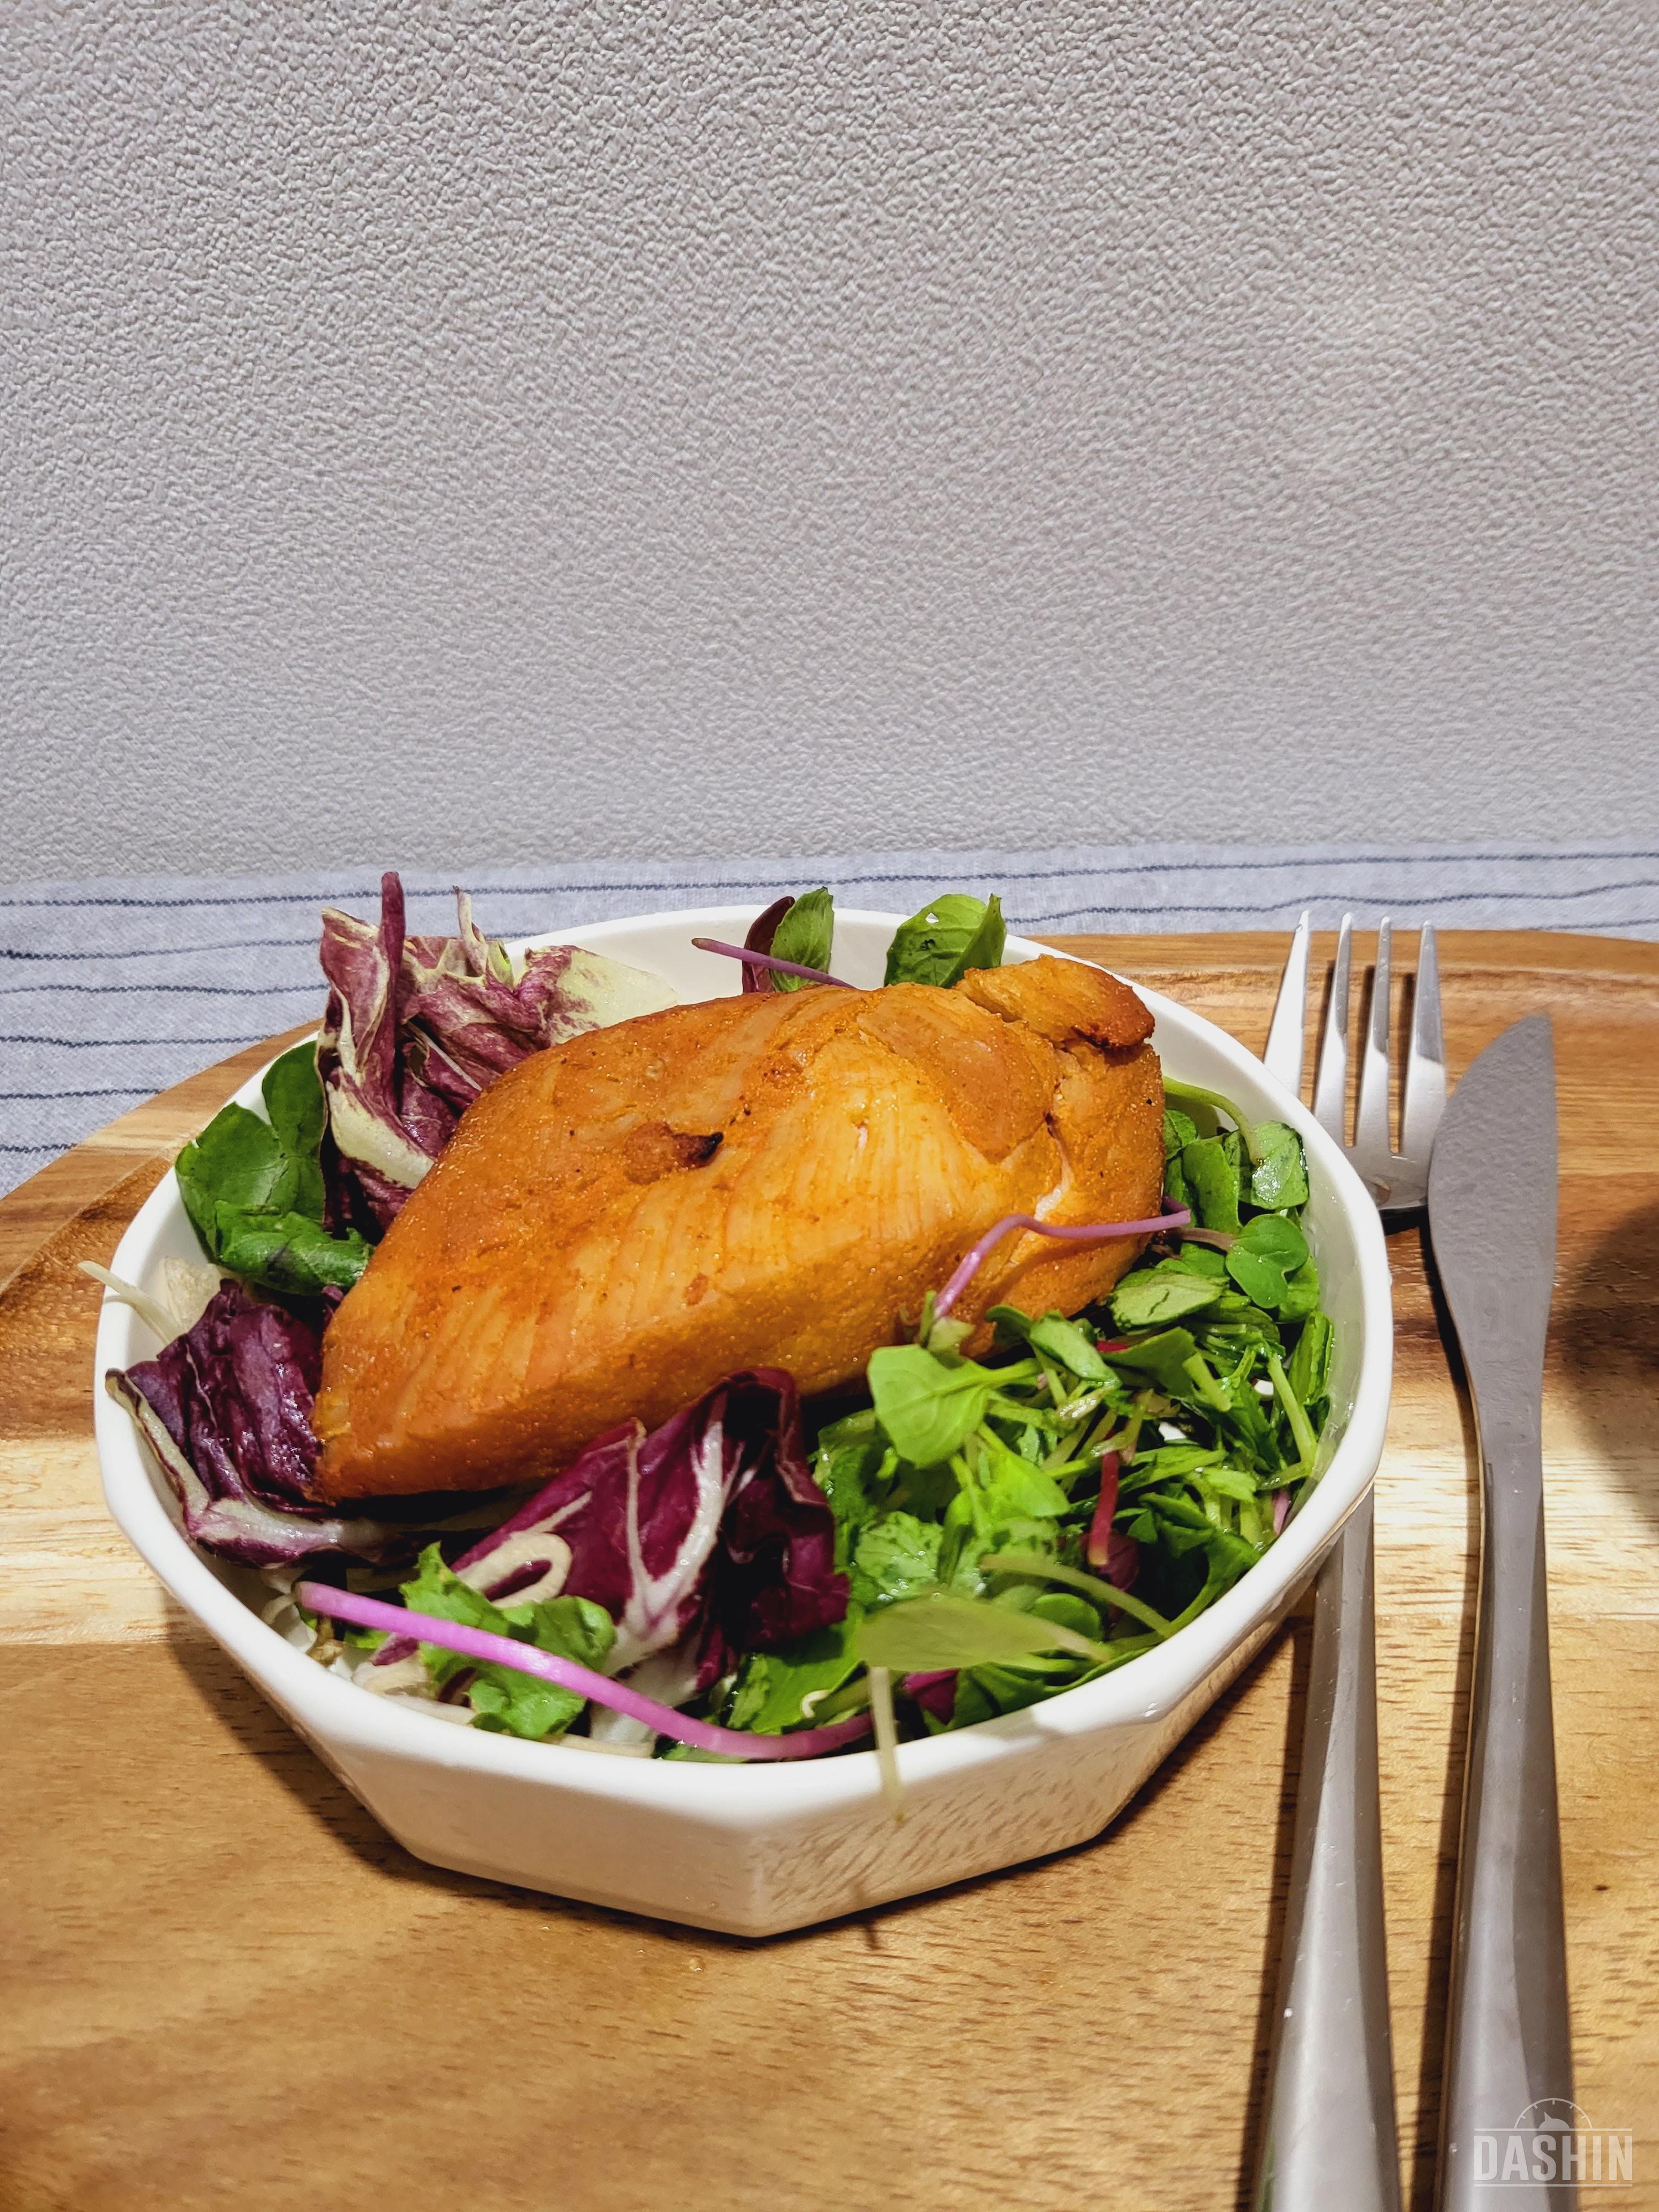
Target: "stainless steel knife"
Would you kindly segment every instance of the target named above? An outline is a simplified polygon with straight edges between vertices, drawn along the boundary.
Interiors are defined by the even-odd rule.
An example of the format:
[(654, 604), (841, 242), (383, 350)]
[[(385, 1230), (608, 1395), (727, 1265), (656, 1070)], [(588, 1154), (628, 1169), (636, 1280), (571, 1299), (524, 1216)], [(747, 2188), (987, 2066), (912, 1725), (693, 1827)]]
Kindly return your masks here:
[(1551, 2115), (1571, 2105), (1572, 2081), (1547, 1612), (1541, 1452), (1543, 1364), (1555, 1260), (1558, 1146), (1553, 1036), (1546, 1016), (1513, 1025), (1483, 1052), (1457, 1084), (1438, 1133), (1429, 1175), (1428, 1210), (1435, 1261), (1459, 1340), (1478, 1424), (1483, 1489), (1483, 1540), (1443, 2098), (1439, 2205), (1443, 2212), (1573, 2212), (1577, 2182), (1560, 2174), (1562, 2136), (1547, 2133)]

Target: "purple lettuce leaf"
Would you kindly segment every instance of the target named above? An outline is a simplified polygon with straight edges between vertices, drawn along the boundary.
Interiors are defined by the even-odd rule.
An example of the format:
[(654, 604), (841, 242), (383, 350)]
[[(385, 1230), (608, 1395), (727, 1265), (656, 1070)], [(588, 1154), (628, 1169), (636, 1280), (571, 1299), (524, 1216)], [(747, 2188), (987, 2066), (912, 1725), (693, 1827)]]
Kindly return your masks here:
[(460, 1116), (483, 1089), (528, 1055), (570, 1036), (672, 1003), (673, 994), (658, 978), (568, 945), (532, 949), (517, 961), (477, 927), (467, 896), (458, 890), (458, 934), (452, 937), (409, 935), (400, 878), (390, 871), (383, 877), (381, 919), (373, 925), (330, 908), (324, 913), (320, 959), (331, 989), (317, 1057), (328, 1103), (329, 1134), (322, 1152), (331, 1228), (356, 1226), (372, 1237), (382, 1233), (448, 1140)]
[(905, 1677), (902, 1686), (917, 1705), (940, 1723), (948, 1726), (953, 1719), (957, 1676), (956, 1669), (912, 1674)]
[(325, 1510), (312, 1496), (319, 1447), (309, 1422), (322, 1364), (319, 1331), (294, 1310), (264, 1300), (234, 1281), (222, 1284), (191, 1329), (173, 1340), (153, 1359), (129, 1370), (130, 1378), (191, 1455), (217, 1492), (287, 1510)]
[[(793, 903), (793, 895), (785, 894), (760, 913), (744, 939), (745, 950), (769, 954), (778, 927)], [(772, 991), (772, 978), (765, 970), (744, 963), (740, 988), (743, 994)]]
[(109, 1387), (130, 1407), (179, 1500), (189, 1538), (222, 1556), (251, 1566), (285, 1564), (331, 1551), (371, 1558), (404, 1532), (369, 1519), (343, 1519), (312, 1495), (319, 1447), (310, 1421), (320, 1369), (319, 1328), (290, 1308), (262, 1299), (234, 1280), (221, 1287), (194, 1326), (167, 1346), (155, 1358), (107, 1376)]
[(455, 1563), (458, 1574), (499, 1602), (549, 1583), (603, 1605), (618, 1626), (610, 1669), (617, 1674), (650, 1662), (653, 1692), (675, 1704), (709, 1686), (741, 1651), (774, 1649), (845, 1616), (848, 1580), (834, 1568), (834, 1516), (811, 1473), (803, 1447), (794, 1378), (779, 1370), (734, 1374), (651, 1433), (635, 1420), (593, 1440), (577, 1462)]

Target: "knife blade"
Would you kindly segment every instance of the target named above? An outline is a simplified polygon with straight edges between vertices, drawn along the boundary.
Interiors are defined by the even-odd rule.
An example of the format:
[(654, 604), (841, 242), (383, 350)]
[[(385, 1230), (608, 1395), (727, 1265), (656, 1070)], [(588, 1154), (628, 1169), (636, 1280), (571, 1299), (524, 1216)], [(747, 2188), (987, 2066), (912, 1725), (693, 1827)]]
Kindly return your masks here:
[(1571, 2062), (1549, 1662), (1544, 1542), (1541, 1433), (1543, 1364), (1553, 1280), (1559, 1147), (1552, 1030), (1547, 1016), (1516, 1023), (1480, 1054), (1456, 1087), (1438, 1131), (1429, 1175), (1428, 1212), (1435, 1261), (1462, 1353), (1479, 1432), (1483, 1503), (1482, 1553), (1443, 2096), (1439, 2203), (1443, 2212), (1478, 2212), (1500, 2182), (1505, 2212), (1573, 2212), (1578, 2192), (1552, 2148), (1540, 2152), (1534, 2106), (1571, 2100)]

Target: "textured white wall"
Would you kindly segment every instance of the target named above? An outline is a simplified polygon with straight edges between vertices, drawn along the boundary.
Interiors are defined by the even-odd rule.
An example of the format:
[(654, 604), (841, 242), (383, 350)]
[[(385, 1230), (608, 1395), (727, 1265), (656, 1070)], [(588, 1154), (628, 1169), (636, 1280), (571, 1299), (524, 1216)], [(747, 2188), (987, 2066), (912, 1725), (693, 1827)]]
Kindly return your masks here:
[(1091, 839), (1659, 833), (1658, 386), (1659, 9), (1648, 0), (1578, 4), (1204, 0), (736, 0), (698, 6), (15, 1), (7, 11), (6, 232), (19, 258), (9, 323), (3, 875), (225, 867)]

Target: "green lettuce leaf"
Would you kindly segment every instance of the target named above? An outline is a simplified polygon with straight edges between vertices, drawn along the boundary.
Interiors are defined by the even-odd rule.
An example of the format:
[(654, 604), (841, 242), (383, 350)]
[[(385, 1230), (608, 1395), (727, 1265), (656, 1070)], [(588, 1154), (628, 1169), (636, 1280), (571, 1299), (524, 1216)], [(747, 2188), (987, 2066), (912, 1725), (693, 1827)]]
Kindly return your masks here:
[(963, 894), (950, 894), (931, 902), (896, 930), (887, 953), (884, 983), (908, 982), (948, 987), (957, 982), (969, 969), (994, 968), (1000, 964), (1007, 935), (999, 899), (994, 895), (988, 902)]
[(1253, 1501), (1258, 1493), (1258, 1485), (1255, 1478), (1243, 1471), (1228, 1466), (1217, 1464), (1209, 1466), (1201, 1472), (1200, 1484), (1218, 1495), (1237, 1501)]
[(1034, 1318), (1012, 1305), (998, 1305), (988, 1309), (985, 1317), (997, 1324), (1006, 1335), (1024, 1343), (1088, 1384), (1101, 1384), (1111, 1380), (1110, 1372), (1097, 1349), (1094, 1337), (1084, 1326), (1055, 1310)]
[(1192, 1195), (1191, 1201), (1201, 1226), (1237, 1234), (1241, 1226), (1239, 1212), (1242, 1188), (1239, 1147), (1237, 1136), (1201, 1138), (1184, 1146), (1179, 1158)]
[(726, 1725), (763, 1734), (780, 1734), (813, 1717), (802, 1711), (803, 1700), (815, 1692), (824, 1697), (842, 1686), (861, 1665), (854, 1642), (862, 1615), (860, 1607), (853, 1605), (844, 1619), (779, 1651), (750, 1654), (739, 1670)]
[(869, 1361), (868, 1379), (879, 1425), (902, 1458), (922, 1468), (949, 1460), (984, 1419), (1000, 1377), (970, 1360), (941, 1358), (919, 1344), (878, 1348)]
[(374, 1249), (356, 1231), (335, 1237), (324, 1226), (325, 1196), (319, 1156), (325, 1106), (313, 1043), (307, 1042), (282, 1056), (267, 1072), (261, 1088), (269, 1121), (235, 1103), (225, 1108), (179, 1155), (175, 1170), (182, 1202), (209, 1257), (228, 1272), (258, 1287), (294, 1297), (316, 1296), (326, 1288), (349, 1289), (362, 1273)]
[(314, 1297), (325, 1285), (349, 1290), (359, 1278), (371, 1249), (355, 1231), (345, 1237), (333, 1237), (315, 1220), (294, 1212), (274, 1216), (240, 1212), (222, 1205), (215, 1208), (212, 1239), (205, 1239), (218, 1264), (247, 1282), (294, 1297)]
[(1316, 1265), (1310, 1257), (1288, 1278), (1286, 1293), (1279, 1308), (1279, 1317), (1287, 1323), (1304, 1320), (1316, 1312), (1320, 1294), (1320, 1282)]
[(1328, 1374), (1333, 1343), (1333, 1326), (1328, 1316), (1316, 1311), (1307, 1318), (1287, 1368), (1287, 1380), (1302, 1405), (1310, 1410), (1324, 1400), (1328, 1394)]
[(1070, 1509), (1070, 1496), (1049, 1474), (1010, 1449), (989, 1429), (981, 1432), (979, 1447), (979, 1467), (975, 1475), (982, 1504), (992, 1527), (1022, 1519), (1057, 1519)]
[(1185, 1364), (1196, 1354), (1196, 1342), (1189, 1331), (1176, 1326), (1108, 1354), (1111, 1364), (1145, 1376), (1167, 1396), (1184, 1398), (1193, 1394), (1193, 1381)]
[[(410, 1609), (523, 1642), (600, 1672), (614, 1643), (615, 1626), (605, 1609), (587, 1599), (566, 1595), (522, 1606), (500, 1607), (453, 1574), (435, 1543), (422, 1551), (415, 1578), (403, 1585), (403, 1595)], [(465, 1692), (482, 1729), (538, 1740), (570, 1727), (587, 1702), (579, 1693), (494, 1662), (479, 1662), (438, 1646), (422, 1644), (420, 1649), (432, 1681), (439, 1688), (469, 1668), (473, 1675)]]
[(1111, 1296), (1110, 1309), (1114, 1322), (1121, 1329), (1160, 1328), (1212, 1306), (1223, 1294), (1223, 1284), (1209, 1273), (1189, 1270), (1178, 1258), (1162, 1261), (1152, 1268), (1135, 1270), (1122, 1277)]
[(1254, 1126), (1263, 1158), (1253, 1169), (1249, 1195), (1251, 1204), (1266, 1211), (1281, 1211), (1298, 1207), (1306, 1203), (1310, 1195), (1303, 1146), (1294, 1130), (1278, 1121), (1264, 1121)]
[(857, 1414), (822, 1431), (813, 1463), (814, 1476), (830, 1504), (836, 1526), (836, 1568), (843, 1571), (848, 1565), (852, 1544), (858, 1532), (873, 1516), (886, 1486), (883, 1475), (890, 1457), (869, 1414)]
[(855, 1639), (859, 1656), (866, 1665), (887, 1667), (895, 1672), (938, 1672), (1062, 1651), (1095, 1662), (1112, 1656), (1104, 1645), (1036, 1609), (1018, 1610), (998, 1603), (934, 1591), (882, 1609), (860, 1623)]
[(945, 1529), (941, 1523), (923, 1522), (909, 1513), (896, 1511), (883, 1515), (868, 1522), (858, 1535), (854, 1549), (849, 1587), (851, 1603), (867, 1611), (911, 1596), (937, 1582)]
[(1291, 1278), (1310, 1261), (1307, 1243), (1297, 1225), (1284, 1215), (1264, 1213), (1252, 1218), (1225, 1256), (1228, 1273), (1242, 1291), (1258, 1307), (1273, 1311), (1282, 1310), (1289, 1295)]
[[(798, 896), (778, 923), (769, 949), (774, 957), (828, 971), (834, 950), (834, 909), (832, 895), (825, 886)], [(770, 980), (775, 991), (796, 991), (806, 987), (807, 979), (773, 972)]]
[(1166, 1162), (1175, 1159), (1187, 1144), (1196, 1140), (1202, 1133), (1191, 1116), (1178, 1109), (1166, 1107), (1163, 1118), (1164, 1144)]
[(1228, 1529), (1211, 1528), (1201, 1540), (1206, 1557), (1206, 1578), (1200, 1589), (1174, 1624), (1178, 1629), (1207, 1608), (1248, 1571), (1261, 1555), (1259, 1548)]
[(305, 1043), (282, 1055), (269, 1069), (262, 1085), (262, 1094), (271, 1127), (294, 1169), (295, 1180), (290, 1210), (320, 1224), (324, 1217), (325, 1197), (319, 1152), (325, 1126), (325, 1105), (313, 1043)]

